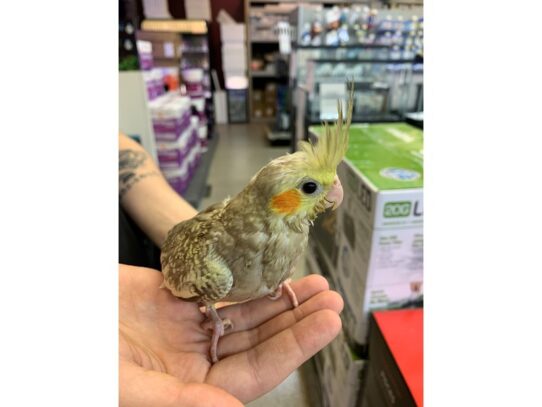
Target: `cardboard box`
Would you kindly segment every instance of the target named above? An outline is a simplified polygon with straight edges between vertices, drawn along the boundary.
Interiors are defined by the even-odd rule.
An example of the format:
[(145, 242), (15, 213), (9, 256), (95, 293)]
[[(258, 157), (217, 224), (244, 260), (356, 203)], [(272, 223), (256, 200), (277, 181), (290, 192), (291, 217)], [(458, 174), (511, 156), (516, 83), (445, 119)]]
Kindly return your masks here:
[(272, 83), (268, 83), (265, 88), (264, 93), (264, 100), (271, 103), (275, 104), (277, 99), (277, 88), (276, 84)]
[[(352, 125), (350, 131), (350, 144), (346, 159), (338, 166), (338, 174), (344, 189), (344, 201), (337, 211), (336, 232), (333, 237), (333, 247), (329, 242), (323, 245), (332, 274), (345, 301), (345, 310), (342, 315), (344, 328), (351, 340), (362, 346), (366, 345), (370, 310), (403, 308), (423, 302), (423, 131), (403, 123), (386, 124)], [(322, 126), (309, 128), (314, 137), (322, 132)], [(322, 231), (315, 230), (311, 235), (311, 239), (321, 239)]]
[(324, 256), (327, 263), (322, 266), (325, 268), (331, 268), (335, 269), (337, 267), (338, 247), (339, 249), (338, 240), (339, 233), (338, 228), (338, 211), (327, 210), (316, 218), (314, 222), (314, 226), (309, 230), (309, 242), (317, 246), (315, 249), (321, 256)]
[(394, 406), (415, 407), (423, 407), (423, 308), (414, 310), (408, 310), (375, 312), (371, 318), (370, 349), (367, 375), (360, 402), (360, 407), (371, 407), (375, 406), (390, 407)]
[[(359, 401), (359, 396), (363, 381), (364, 371), (367, 361), (360, 358), (349, 346), (342, 331), (332, 342), (318, 353), (315, 357), (315, 363), (318, 376), (320, 383), (322, 407), (355, 407)], [(310, 273), (323, 275), (319, 267), (314, 258), (313, 254), (310, 249), (306, 260), (306, 268)], [(333, 282), (330, 280), (330, 288), (333, 288)]]
[(263, 102), (263, 92), (262, 90), (258, 90), (254, 89), (252, 93), (252, 97), (253, 103), (262, 102)]
[(264, 116), (264, 108), (262, 103), (260, 102), (256, 102), (252, 104), (253, 110), (253, 117), (260, 118)]
[(264, 116), (267, 117), (274, 117), (276, 113), (276, 109), (275, 104), (274, 102), (265, 101), (264, 104)]
[(152, 44), (152, 52), (153, 58), (180, 58), (182, 54), (181, 49), (182, 48), (180, 35), (176, 33), (145, 31), (138, 31), (137, 36), (138, 40), (147, 41)]

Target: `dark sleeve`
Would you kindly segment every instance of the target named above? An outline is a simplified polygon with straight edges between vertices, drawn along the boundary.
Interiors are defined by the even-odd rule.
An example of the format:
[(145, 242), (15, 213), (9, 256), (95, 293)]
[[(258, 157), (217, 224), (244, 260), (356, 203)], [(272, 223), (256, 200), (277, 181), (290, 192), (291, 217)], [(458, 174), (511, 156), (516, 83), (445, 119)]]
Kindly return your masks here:
[(119, 204), (119, 263), (136, 266), (153, 268), (161, 271), (160, 258), (160, 249), (149, 239), (124, 210)]

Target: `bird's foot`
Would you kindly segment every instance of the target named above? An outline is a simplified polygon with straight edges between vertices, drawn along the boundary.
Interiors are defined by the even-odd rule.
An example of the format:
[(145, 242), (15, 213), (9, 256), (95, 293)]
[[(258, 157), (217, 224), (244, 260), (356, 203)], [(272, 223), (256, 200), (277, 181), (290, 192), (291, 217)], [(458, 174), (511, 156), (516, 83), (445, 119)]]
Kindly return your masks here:
[(276, 300), (280, 298), (282, 295), (283, 289), (284, 287), (284, 289), (288, 295), (294, 307), (298, 307), (299, 304), (295, 293), (291, 287), (290, 285), (291, 279), (287, 279), (277, 287), (277, 288), (273, 293), (268, 295), (268, 298), (272, 300)]
[(211, 343), (210, 352), (212, 363), (218, 362), (217, 349), (218, 341), (220, 337), (224, 335), (225, 330), (233, 328), (233, 324), (230, 319), (226, 319), (222, 320), (218, 314), (215, 307), (212, 305), (206, 306), (206, 314), (209, 320), (204, 322), (201, 326), (205, 329), (209, 329), (213, 331), (211, 339)]
[(282, 285), (281, 283), (273, 293), (268, 295), (268, 298), (274, 301), (278, 299), (282, 296)]
[[(221, 337), (224, 333), (226, 331), (233, 328), (233, 323), (230, 319), (226, 318), (221, 320), (223, 328), (220, 330), (224, 331), (221, 335)], [(216, 322), (213, 320), (207, 320), (203, 322), (201, 326), (205, 329), (208, 330), (214, 330)]]
[(298, 307), (299, 304), (295, 293), (293, 289), (291, 288), (290, 283), (291, 279), (287, 279), (287, 280), (283, 282), (284, 289), (285, 289), (294, 307)]

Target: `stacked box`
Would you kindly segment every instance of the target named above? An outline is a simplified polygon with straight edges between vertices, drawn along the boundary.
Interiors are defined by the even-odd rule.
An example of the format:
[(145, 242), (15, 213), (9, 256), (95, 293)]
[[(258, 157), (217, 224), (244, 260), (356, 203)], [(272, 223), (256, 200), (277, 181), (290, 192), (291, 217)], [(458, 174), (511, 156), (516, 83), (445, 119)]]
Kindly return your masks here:
[(205, 93), (204, 80), (204, 70), (201, 68), (183, 68), (182, 71), (182, 76), (183, 82), (186, 88), (186, 93), (192, 98), (199, 98), (203, 97)]
[(191, 105), (196, 114), (195, 115), (197, 119), (197, 130), (196, 132), (201, 152), (207, 151), (208, 139), (208, 133), (209, 121), (207, 117), (206, 106), (206, 101), (205, 97), (191, 97)]
[(151, 70), (154, 66), (152, 54), (152, 43), (149, 41), (137, 40), (137, 47), (139, 59), (140, 70), (145, 71)]
[(171, 92), (156, 99), (149, 103), (153, 124), (156, 142), (158, 161), (161, 170), (172, 187), (179, 193), (183, 193), (187, 188), (200, 160), (201, 150), (200, 140), (198, 135), (199, 125), (199, 117), (191, 115), (191, 103), (190, 98)]
[(142, 72), (143, 78), (145, 82), (147, 91), (148, 100), (151, 101), (165, 94), (166, 93), (164, 85), (164, 74), (161, 68), (154, 68)]
[[(356, 407), (363, 382), (363, 377), (366, 366), (366, 360), (361, 359), (351, 348), (347, 342), (342, 331), (332, 342), (318, 353), (315, 357), (316, 369), (320, 383), (322, 407)], [(330, 289), (336, 290), (333, 280), (327, 275), (325, 271), (321, 270), (312, 250), (309, 249), (309, 254), (306, 259), (306, 265), (307, 269), (310, 273), (322, 275), (328, 279), (330, 285)]]
[(277, 88), (276, 84), (272, 83), (268, 83), (265, 88), (263, 96), (263, 113), (265, 117), (275, 117), (276, 112), (277, 98)]
[[(320, 238), (326, 232), (317, 224), (311, 237), (326, 255), (330, 270), (345, 301), (345, 309), (341, 315), (344, 328), (350, 340), (361, 346), (366, 346), (370, 311), (382, 309), (402, 308), (423, 303), (423, 131), (403, 123), (387, 124), (352, 125), (350, 129), (350, 146), (345, 158), (338, 168), (338, 174), (344, 188), (344, 199), (336, 214), (334, 233), (327, 232), (327, 241)], [(316, 138), (322, 131), (323, 127), (311, 127), (310, 131)]]
[(138, 31), (136, 35), (138, 40), (149, 41), (152, 45), (152, 55), (154, 60), (161, 59), (176, 59), (180, 58), (182, 53), (180, 36), (176, 33), (166, 32)]
[(247, 61), (246, 57), (247, 53), (246, 47), (245, 24), (220, 24), (222, 48), (222, 64), (224, 75), (224, 82), (229, 83), (231, 78), (242, 78), (246, 80), (247, 65)]
[(264, 113), (264, 96), (263, 91), (259, 90), (253, 90), (252, 95), (252, 99), (253, 117), (259, 118), (263, 117)]

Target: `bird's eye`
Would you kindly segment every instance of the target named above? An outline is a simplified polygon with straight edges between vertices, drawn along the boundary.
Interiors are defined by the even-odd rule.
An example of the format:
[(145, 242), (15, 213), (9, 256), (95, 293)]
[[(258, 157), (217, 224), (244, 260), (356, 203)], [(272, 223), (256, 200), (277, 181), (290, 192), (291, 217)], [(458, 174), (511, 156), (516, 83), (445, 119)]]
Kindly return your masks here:
[(302, 185), (302, 191), (307, 194), (311, 194), (315, 192), (316, 191), (318, 187), (316, 183), (314, 182), (307, 182)]

